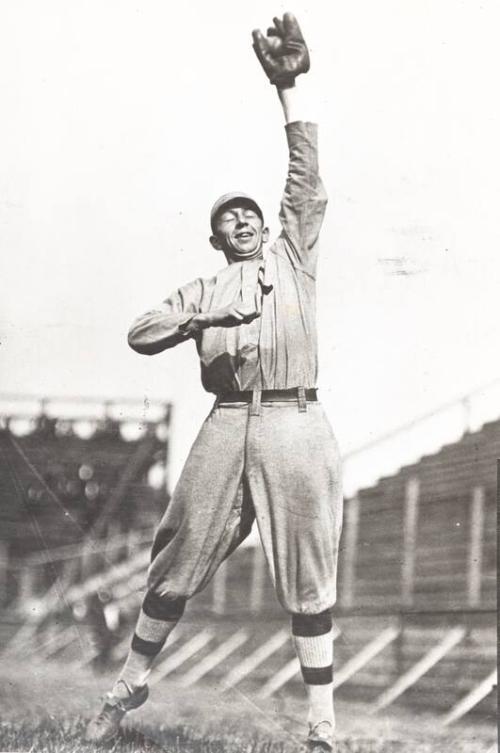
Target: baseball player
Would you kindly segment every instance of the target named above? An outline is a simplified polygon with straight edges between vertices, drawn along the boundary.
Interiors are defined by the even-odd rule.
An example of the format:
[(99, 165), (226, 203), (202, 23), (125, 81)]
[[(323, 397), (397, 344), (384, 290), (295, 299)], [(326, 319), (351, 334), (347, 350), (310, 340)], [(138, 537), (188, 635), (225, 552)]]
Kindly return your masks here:
[(276, 89), (283, 109), (290, 164), (280, 210), (281, 233), (264, 254), (269, 235), (259, 203), (239, 190), (219, 197), (211, 210), (211, 245), (224, 255), (227, 265), (210, 279), (197, 279), (173, 292), (162, 304), (137, 319), (130, 328), (129, 343), (136, 352), (151, 355), (193, 339), (200, 357), (202, 385), (217, 398), (195, 441), (170, 503), (155, 535), (147, 588), (126, 663), (98, 715), (89, 724), (86, 739), (100, 743), (113, 737), (125, 713), (142, 705), (148, 696), (147, 679), (153, 662), (184, 611), (186, 600), (205, 587), (225, 558), (240, 544), (256, 521), (278, 599), (291, 618), (291, 631), (309, 700), (309, 747), (330, 752), (334, 744), (332, 607), (336, 599), (336, 568), (342, 517), (341, 469), (337, 443), (317, 397), (317, 352), (315, 298), (318, 238), (327, 200), (318, 172), (317, 126), (306, 119), (294, 79), (309, 70), (309, 53), (296, 19), (288, 12), (264, 34), (253, 31), (253, 47), (265, 72)]

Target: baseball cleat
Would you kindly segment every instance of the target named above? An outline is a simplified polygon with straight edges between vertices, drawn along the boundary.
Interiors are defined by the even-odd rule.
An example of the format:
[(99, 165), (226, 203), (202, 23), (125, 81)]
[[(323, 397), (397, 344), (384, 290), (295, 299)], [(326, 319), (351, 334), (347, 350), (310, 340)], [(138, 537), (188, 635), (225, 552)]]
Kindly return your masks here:
[(88, 742), (99, 743), (104, 743), (109, 741), (114, 737), (118, 730), (121, 722), (126, 713), (141, 706), (147, 700), (149, 691), (147, 685), (140, 687), (133, 691), (131, 691), (125, 681), (118, 681), (123, 684), (126, 691), (130, 695), (123, 697), (119, 697), (109, 692), (105, 697), (105, 701), (103, 706), (99, 713), (91, 720), (87, 726), (84, 739)]
[(310, 753), (335, 753), (334, 732), (332, 722), (325, 720), (310, 726), (309, 734), (307, 740), (307, 746)]

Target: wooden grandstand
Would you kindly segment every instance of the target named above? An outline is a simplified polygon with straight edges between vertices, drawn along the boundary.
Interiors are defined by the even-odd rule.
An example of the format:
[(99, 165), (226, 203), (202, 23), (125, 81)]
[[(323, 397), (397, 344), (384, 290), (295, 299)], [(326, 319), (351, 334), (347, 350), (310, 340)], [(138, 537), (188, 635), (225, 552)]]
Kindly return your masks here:
[[(396, 702), (439, 712), (443, 724), (450, 724), (469, 712), (494, 719), (496, 708), (496, 517), (497, 460), (500, 456), (500, 419), (423, 458), (346, 500), (339, 577), (339, 602), (335, 609), (335, 684), (340, 694), (367, 702), (374, 714)], [(153, 423), (127, 455), (121, 450), (122, 467), (99, 513), (84, 531), (80, 523), (75, 539), (58, 547), (48, 546), (42, 517), (37, 529), (44, 536), (28, 555), (14, 554), (4, 572), (4, 632), (8, 639), (5, 657), (29, 649), (34, 660), (64, 659), (79, 666), (95, 661), (121, 662), (128, 648), (130, 627), (142, 597), (153, 524), (167, 495), (148, 506), (151, 515), (144, 516), (144, 501), (156, 495), (147, 484), (145, 473), (164, 451)], [(248, 685), (260, 699), (300, 690), (299, 667), (288, 638), (288, 627), (274, 594), (260, 548), (249, 547), (238, 550), (219, 572), (209, 587), (190, 603), (185, 618), (157, 662), (152, 683), (172, 677), (185, 686), (208, 679), (222, 691)], [(12, 435), (6, 421), (0, 437), (3, 452), (2, 491), (9, 474), (17, 479), (8, 499), (27, 502), (34, 472), (11, 451), (17, 441), (34, 468), (42, 457), (73, 458), (80, 469), (83, 456), (75, 457), (72, 444), (52, 446), (42, 435), (34, 448)], [(129, 517), (117, 514), (125, 498), (132, 499)]]
[(119, 402), (59, 400), (49, 401), (3, 398), (0, 430), (0, 557), (2, 564), (0, 583), (0, 605), (3, 609), (0, 634), (5, 644), (21, 618), (30, 617), (30, 632), (43, 633), (45, 629), (44, 609), (49, 614), (69, 610), (82, 584), (89, 583), (79, 607), (89, 614), (89, 622), (102, 623), (109, 595), (94, 589), (91, 584), (116, 563), (129, 563), (139, 548), (149, 542), (152, 528), (168, 501), (165, 482), (150, 484), (151, 472), (164, 479), (166, 473), (170, 418), (170, 405), (157, 405), (150, 412), (155, 418), (144, 417), (144, 407), (124, 400)]

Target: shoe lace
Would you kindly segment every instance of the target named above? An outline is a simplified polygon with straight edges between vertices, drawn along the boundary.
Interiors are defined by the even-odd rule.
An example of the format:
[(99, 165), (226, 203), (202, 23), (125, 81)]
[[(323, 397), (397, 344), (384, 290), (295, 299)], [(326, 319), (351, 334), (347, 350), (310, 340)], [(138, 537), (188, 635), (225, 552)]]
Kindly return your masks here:
[(328, 720), (321, 720), (315, 724), (310, 727), (310, 736), (327, 739), (332, 737), (333, 729), (333, 724)]
[(115, 697), (114, 697), (108, 695), (103, 698), (104, 704), (102, 708), (95, 719), (95, 723), (98, 725), (105, 723), (109, 720), (114, 710), (118, 709), (125, 712), (126, 710), (121, 700)]

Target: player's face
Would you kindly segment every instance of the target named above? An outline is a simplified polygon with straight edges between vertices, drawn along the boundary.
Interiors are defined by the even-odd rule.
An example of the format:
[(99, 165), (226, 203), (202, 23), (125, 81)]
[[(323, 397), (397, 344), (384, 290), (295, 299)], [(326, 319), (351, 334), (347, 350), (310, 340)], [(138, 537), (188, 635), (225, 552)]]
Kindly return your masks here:
[(210, 239), (213, 246), (223, 251), (229, 263), (236, 261), (244, 261), (262, 256), (262, 246), (268, 239), (269, 231), (264, 225), (262, 220), (255, 210), (249, 206), (244, 206), (235, 205), (223, 210), (217, 217), (214, 236)]

